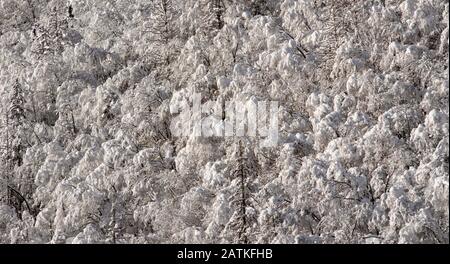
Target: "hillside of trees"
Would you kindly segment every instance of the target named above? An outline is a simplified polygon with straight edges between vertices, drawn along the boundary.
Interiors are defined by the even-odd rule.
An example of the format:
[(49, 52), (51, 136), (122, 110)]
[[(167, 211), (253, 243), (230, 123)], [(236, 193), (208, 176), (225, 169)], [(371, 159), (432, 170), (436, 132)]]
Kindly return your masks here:
[[(0, 243), (361, 243), (449, 243), (449, 0), (44, 0), (0, 0)], [(276, 101), (279, 105), (278, 121), (279, 137), (277, 146), (262, 146), (257, 137), (199, 137), (193, 133), (177, 137), (169, 127), (178, 114), (175, 110), (182, 102), (192, 102), (194, 94), (201, 94), (201, 101), (221, 105), (228, 101)]]

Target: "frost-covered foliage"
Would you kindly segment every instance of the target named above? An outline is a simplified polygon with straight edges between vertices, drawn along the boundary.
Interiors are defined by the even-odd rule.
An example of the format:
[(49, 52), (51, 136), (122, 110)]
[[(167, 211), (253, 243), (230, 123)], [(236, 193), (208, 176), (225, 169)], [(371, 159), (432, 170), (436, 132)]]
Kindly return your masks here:
[[(449, 41), (449, 0), (248, 0), (72, 0), (68, 1), (2, 0), (0, 4), (0, 243), (449, 243), (449, 92), (448, 69)], [(228, 138), (176, 137), (171, 133), (170, 124), (177, 114), (173, 111), (183, 100), (191, 100), (193, 93), (201, 93), (203, 101), (270, 100), (279, 102), (279, 141), (277, 147), (263, 148), (252, 138)]]

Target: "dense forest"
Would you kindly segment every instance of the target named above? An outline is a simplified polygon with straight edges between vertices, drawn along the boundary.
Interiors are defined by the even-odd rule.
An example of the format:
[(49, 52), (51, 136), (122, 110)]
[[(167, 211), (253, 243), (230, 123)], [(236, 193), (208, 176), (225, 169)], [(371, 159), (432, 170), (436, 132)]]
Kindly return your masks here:
[[(449, 82), (448, 78), (449, 34), (449, 0), (55, 0), (0, 0), (0, 243), (405, 243), (449, 243)], [(201, 94), (200, 103), (219, 107), (228, 102), (278, 102), (278, 142), (272, 146), (261, 144), (261, 138), (247, 135), (234, 137), (200, 136), (188, 128), (183, 135), (175, 135), (171, 127), (180, 114), (177, 110), (183, 104), (192, 105), (196, 94)], [(198, 117), (224, 121), (220, 112)]]

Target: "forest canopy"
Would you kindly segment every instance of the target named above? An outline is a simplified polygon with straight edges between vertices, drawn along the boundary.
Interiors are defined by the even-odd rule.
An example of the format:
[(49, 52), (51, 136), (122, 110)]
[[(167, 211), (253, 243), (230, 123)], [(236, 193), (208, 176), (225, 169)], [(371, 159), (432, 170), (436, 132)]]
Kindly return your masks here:
[[(449, 92), (448, 69), (449, 41), (449, 0), (66, 0), (0, 0), (0, 243), (449, 243)], [(183, 136), (175, 136), (169, 127), (179, 114), (172, 110), (193, 101), (195, 94), (202, 94), (201, 103), (212, 102), (212, 107), (239, 101), (278, 101), (278, 141), (276, 146), (264, 147), (256, 137), (200, 137), (190, 132)]]

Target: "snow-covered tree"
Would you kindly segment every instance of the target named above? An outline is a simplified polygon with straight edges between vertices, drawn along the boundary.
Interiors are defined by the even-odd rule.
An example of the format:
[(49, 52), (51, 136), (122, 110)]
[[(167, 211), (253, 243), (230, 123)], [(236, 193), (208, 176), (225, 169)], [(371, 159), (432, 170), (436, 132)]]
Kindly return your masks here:
[[(448, 1), (432, 0), (353, 1), (347, 0), (152, 0), (99, 0), (67, 1), (3, 0), (0, 7), (0, 243), (384, 243), (449, 243), (448, 183), (449, 88), (448, 75)], [(278, 141), (276, 146), (263, 146), (265, 130), (244, 138), (219, 136), (230, 123), (227, 107), (239, 101), (253, 103), (277, 101)], [(180, 118), (190, 116), (180, 110), (201, 108), (201, 114), (192, 117), (200, 120), (205, 129), (213, 123), (213, 136), (197, 135), (198, 127)], [(238, 120), (239, 127), (248, 128), (251, 124)], [(262, 110), (255, 115), (269, 120)], [(182, 133), (173, 130), (174, 126), (183, 127)]]
[(8, 129), (11, 136), (10, 141), (10, 145), (6, 148), (8, 148), (10, 152), (9, 157), (11, 165), (13, 168), (16, 166), (20, 167), (23, 162), (23, 155), (25, 151), (26, 145), (24, 132), (26, 115), (25, 114), (25, 99), (24, 90), (18, 79), (13, 85), (10, 99), (10, 103), (8, 111), (8, 119), (7, 124), (9, 125)]
[(256, 206), (256, 202), (254, 197), (255, 189), (254, 182), (257, 177), (258, 179), (258, 162), (253, 152), (240, 141), (235, 147), (235, 160), (232, 165), (236, 168), (231, 169), (231, 177), (234, 178), (231, 184), (231, 192), (230, 199), (231, 203), (234, 208), (234, 212), (224, 230), (225, 234), (223, 236), (229, 236), (230, 242), (247, 244), (250, 243), (255, 242), (255, 225), (258, 214)]

